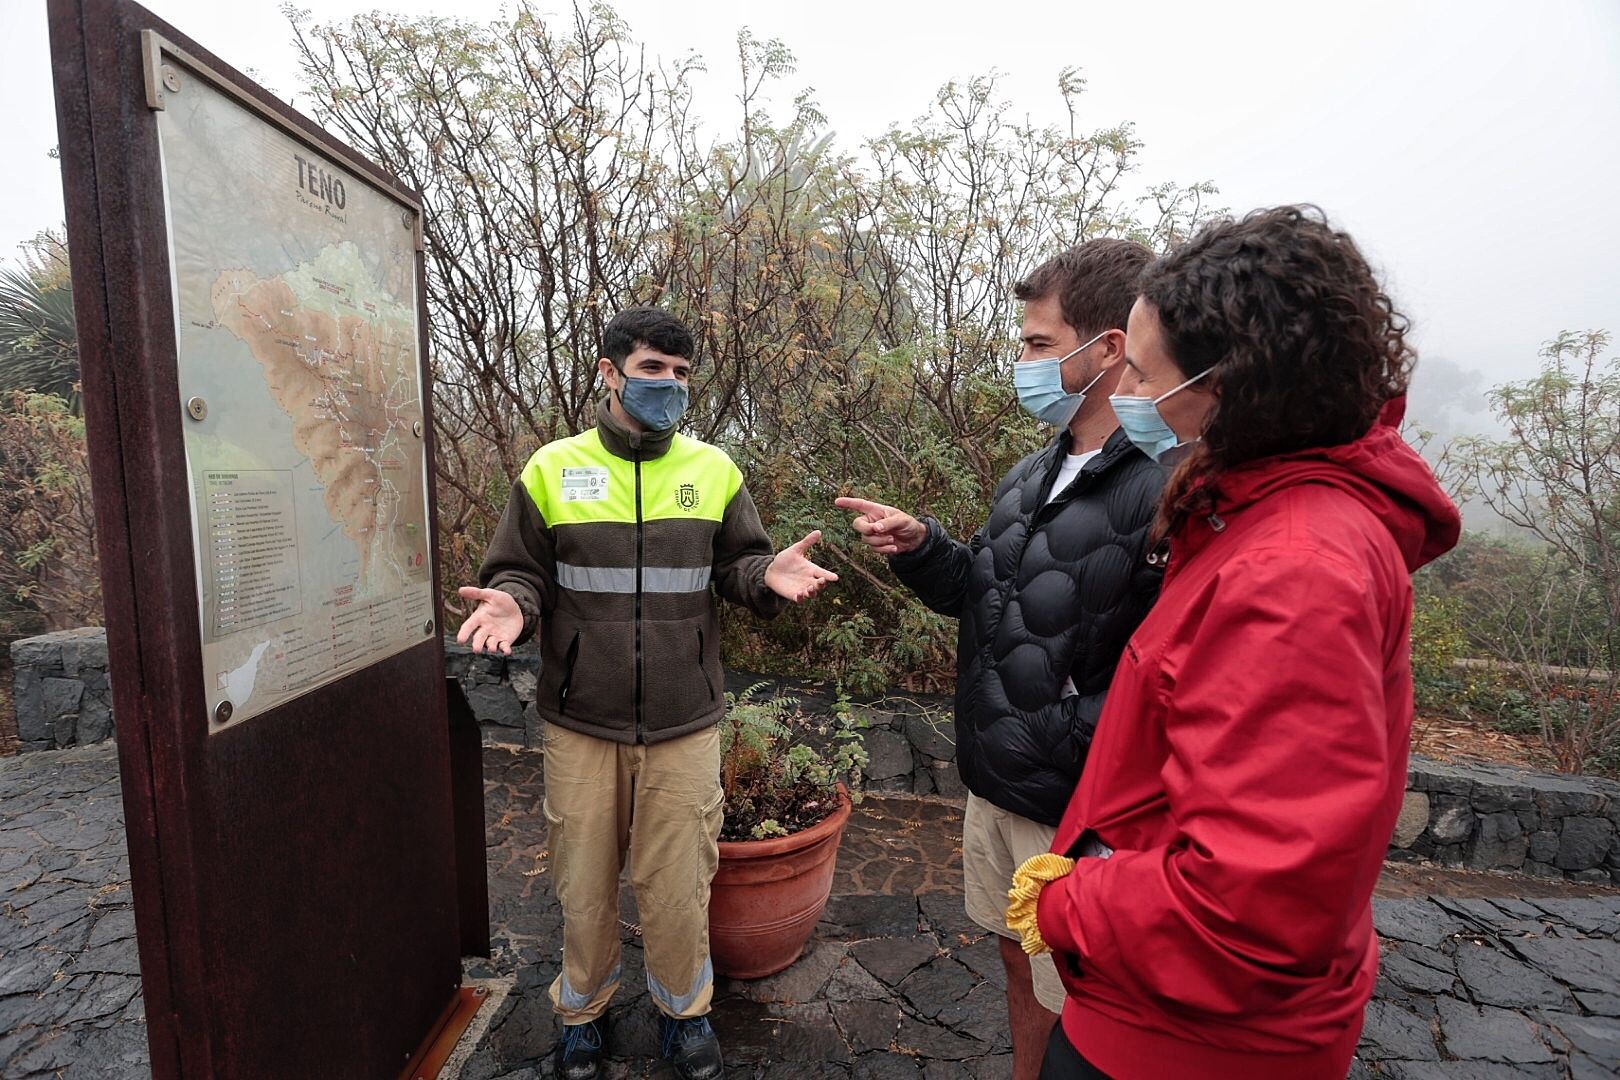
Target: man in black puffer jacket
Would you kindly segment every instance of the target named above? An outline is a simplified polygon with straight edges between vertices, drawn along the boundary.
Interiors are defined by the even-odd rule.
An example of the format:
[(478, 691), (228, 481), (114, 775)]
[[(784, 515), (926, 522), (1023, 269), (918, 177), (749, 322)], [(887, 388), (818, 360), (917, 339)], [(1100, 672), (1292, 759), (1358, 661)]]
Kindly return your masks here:
[(1124, 330), (1139, 272), (1152, 259), (1145, 247), (1122, 240), (1095, 240), (1080, 245), (1038, 267), (1014, 292), (1025, 304), (1021, 355), (1012, 377), (1025, 410), (1060, 429), (1054, 440), (1016, 465), (995, 491), (988, 519), (967, 545), (954, 540), (938, 522), (863, 499), (839, 499), (866, 544), (886, 555), (899, 579), (934, 611), (959, 618), (955, 732), (958, 770), (970, 792), (964, 823), (965, 906), (970, 917), (999, 936), (1007, 974), (1015, 1078), (1035, 1077), (1064, 996), (1048, 957), (1026, 958), (1004, 919), (1012, 871), (1028, 857), (1046, 849), (1079, 778), (1111, 678), (1123, 648), (1157, 595), (1160, 573), (1147, 559), (1146, 542), (1165, 474), (1119, 430), (1107, 398), (1127, 362)]

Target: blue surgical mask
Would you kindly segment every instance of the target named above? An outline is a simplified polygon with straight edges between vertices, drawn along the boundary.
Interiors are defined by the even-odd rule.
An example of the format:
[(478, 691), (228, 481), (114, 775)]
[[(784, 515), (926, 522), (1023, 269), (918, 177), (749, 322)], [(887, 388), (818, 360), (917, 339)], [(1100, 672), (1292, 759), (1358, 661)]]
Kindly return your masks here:
[(1158, 462), (1165, 453), (1179, 444), (1178, 436), (1165, 421), (1158, 407), (1159, 403), (1210, 374), (1213, 366), (1154, 399), (1130, 395), (1111, 395), (1109, 400), (1118, 421), (1128, 438), (1150, 458)]
[(676, 427), (688, 404), (689, 395), (687, 386), (674, 378), (660, 379), (643, 379), (624, 375), (624, 388), (620, 392), (620, 399), (625, 412), (650, 432), (663, 432)]
[(1066, 426), (1073, 418), (1083, 403), (1086, 392), (1106, 373), (1102, 371), (1078, 393), (1066, 393), (1062, 383), (1061, 365), (1066, 360), (1089, 347), (1109, 332), (1104, 331), (1062, 357), (1015, 362), (1013, 372), (1015, 389), (1021, 406), (1033, 416), (1056, 427)]

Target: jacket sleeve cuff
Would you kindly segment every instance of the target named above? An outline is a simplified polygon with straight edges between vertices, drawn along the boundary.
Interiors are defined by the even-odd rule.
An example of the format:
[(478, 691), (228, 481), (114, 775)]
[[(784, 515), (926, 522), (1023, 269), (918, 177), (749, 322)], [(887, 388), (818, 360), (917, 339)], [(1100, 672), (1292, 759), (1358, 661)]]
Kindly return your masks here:
[(938, 547), (941, 541), (948, 538), (944, 528), (937, 520), (928, 515), (920, 519), (926, 529), (925, 540), (914, 550), (888, 557), (890, 568), (899, 575), (925, 566), (936, 557)]
[(1078, 911), (1072, 893), (1078, 882), (1079, 875), (1072, 872), (1053, 881), (1042, 889), (1037, 900), (1035, 921), (1040, 936), (1053, 951), (1078, 955), (1080, 951), (1076, 932)]
[(792, 606), (792, 602), (786, 598), (779, 595), (764, 582), (764, 573), (761, 571), (759, 583), (754, 593), (755, 599), (751, 607), (752, 612), (757, 616), (764, 619), (774, 619)]
[(512, 596), (523, 616), (524, 622), (523, 629), (517, 640), (511, 643), (515, 646), (528, 640), (537, 632), (540, 615), (538, 599), (533, 590), (524, 583), (508, 580), (490, 586)]

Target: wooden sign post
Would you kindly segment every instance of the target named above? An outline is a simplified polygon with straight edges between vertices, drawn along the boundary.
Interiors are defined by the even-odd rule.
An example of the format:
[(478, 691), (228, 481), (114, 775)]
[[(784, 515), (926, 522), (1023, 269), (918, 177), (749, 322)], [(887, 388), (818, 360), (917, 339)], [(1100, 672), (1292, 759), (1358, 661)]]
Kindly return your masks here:
[(52, 57), (134, 903), (154, 1077), (165, 1079), (398, 1076), (462, 997), (450, 757), (435, 541), (431, 406), (418, 196), (212, 55), (129, 0), (49, 0)]

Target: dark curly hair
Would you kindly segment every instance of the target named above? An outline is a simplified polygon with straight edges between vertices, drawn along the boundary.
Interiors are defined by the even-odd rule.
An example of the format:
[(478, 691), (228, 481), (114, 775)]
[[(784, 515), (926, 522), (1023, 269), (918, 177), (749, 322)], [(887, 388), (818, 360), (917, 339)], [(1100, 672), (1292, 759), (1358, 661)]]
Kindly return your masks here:
[(1416, 355), (1406, 341), (1409, 321), (1396, 310), (1350, 235), (1332, 228), (1321, 210), (1313, 206), (1283, 206), (1209, 223), (1184, 245), (1146, 267), (1138, 281), (1139, 296), (1158, 315), (1168, 352), (1188, 378), (1215, 368), (1203, 384), (1216, 396), (1199, 443), (1165, 487), (1158, 532), (1173, 531), (1187, 515), (1214, 501), (1222, 472), (1259, 458), (1353, 441), (1369, 431), (1387, 401), (1406, 392)]

